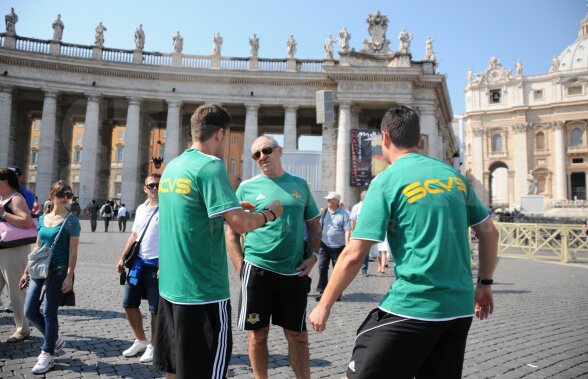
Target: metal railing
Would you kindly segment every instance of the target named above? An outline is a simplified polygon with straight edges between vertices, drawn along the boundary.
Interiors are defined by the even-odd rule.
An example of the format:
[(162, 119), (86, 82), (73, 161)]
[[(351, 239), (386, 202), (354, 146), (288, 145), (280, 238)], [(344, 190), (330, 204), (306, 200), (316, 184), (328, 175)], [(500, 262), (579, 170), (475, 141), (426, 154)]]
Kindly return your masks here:
[[(499, 223), (495, 224), (499, 232), (498, 251), (498, 257), (511, 257), (552, 261), (559, 261), (563, 263), (570, 263), (577, 262), (588, 263), (588, 238), (582, 234), (581, 225), (552, 224)], [(477, 244), (473, 241), (472, 248), (473, 254), (477, 254)]]

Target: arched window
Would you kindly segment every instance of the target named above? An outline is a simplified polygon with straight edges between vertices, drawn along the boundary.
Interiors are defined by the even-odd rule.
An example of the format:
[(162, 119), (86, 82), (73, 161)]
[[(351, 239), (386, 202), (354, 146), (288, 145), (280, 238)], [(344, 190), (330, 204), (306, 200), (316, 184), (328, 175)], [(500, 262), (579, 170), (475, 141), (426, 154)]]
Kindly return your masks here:
[(503, 151), (502, 142), (502, 136), (499, 134), (495, 134), (492, 138), (492, 151), (495, 152), (499, 152)]
[(572, 130), (571, 137), (571, 146), (579, 146), (583, 145), (583, 132), (580, 128), (576, 128)]
[(535, 143), (536, 145), (536, 150), (544, 150), (545, 148), (545, 136), (543, 132), (538, 132), (536, 135)]

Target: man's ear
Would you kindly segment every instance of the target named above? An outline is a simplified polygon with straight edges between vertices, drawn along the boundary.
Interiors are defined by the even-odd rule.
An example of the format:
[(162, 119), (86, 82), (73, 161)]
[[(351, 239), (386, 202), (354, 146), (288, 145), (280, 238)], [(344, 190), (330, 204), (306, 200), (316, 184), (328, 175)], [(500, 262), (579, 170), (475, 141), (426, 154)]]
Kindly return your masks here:
[(382, 143), (385, 147), (389, 148), (390, 146), (391, 140), (387, 132), (383, 131), (382, 132)]

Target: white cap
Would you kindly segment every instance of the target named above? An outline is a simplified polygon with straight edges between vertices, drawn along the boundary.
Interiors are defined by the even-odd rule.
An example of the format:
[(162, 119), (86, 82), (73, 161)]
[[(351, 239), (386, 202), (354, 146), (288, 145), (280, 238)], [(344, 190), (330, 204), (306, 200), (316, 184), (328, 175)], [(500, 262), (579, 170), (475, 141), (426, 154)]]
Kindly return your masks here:
[(332, 199), (341, 200), (341, 195), (335, 192), (329, 192), (325, 199), (329, 200)]

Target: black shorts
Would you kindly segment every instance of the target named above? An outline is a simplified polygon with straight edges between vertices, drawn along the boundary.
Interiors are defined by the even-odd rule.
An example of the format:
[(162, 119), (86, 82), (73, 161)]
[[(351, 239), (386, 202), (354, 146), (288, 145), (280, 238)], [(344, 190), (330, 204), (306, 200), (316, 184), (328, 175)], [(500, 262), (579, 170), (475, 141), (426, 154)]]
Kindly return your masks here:
[(358, 330), (352, 355), (347, 371), (348, 379), (357, 378), (431, 378), (436, 377), (451, 378), (461, 378), (467, 336), (473, 317), (460, 318), (447, 321), (425, 321), (405, 318), (381, 310), (377, 308), (371, 311)]
[(232, 350), (231, 311), (230, 300), (212, 303), (188, 305), (174, 304), (162, 297), (160, 298), (157, 325), (157, 346), (155, 350), (153, 365), (155, 369), (166, 372), (175, 373), (179, 379), (195, 377), (204, 378), (222, 378), (226, 377)]
[(280, 274), (254, 266), (244, 261), (241, 273), (241, 290), (239, 308), (238, 328), (244, 330), (256, 330), (268, 326), (271, 318), (272, 324), (281, 326), (285, 329), (293, 331), (306, 331), (306, 316), (307, 296), (310, 291), (310, 284), (311, 280), (308, 276), (300, 277), (296, 275), (289, 276)]

